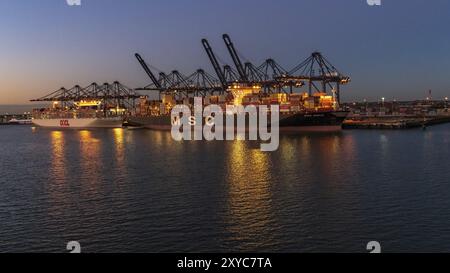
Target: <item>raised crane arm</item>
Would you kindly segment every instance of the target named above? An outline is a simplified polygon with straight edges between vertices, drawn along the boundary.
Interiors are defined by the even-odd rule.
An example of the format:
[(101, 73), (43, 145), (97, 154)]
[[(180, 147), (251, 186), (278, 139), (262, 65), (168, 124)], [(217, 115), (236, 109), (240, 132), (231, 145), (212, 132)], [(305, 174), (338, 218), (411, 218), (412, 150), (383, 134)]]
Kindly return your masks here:
[(240, 77), (240, 80), (244, 81), (248, 81), (248, 79), (246, 75), (245, 70), (238, 55), (230, 38), (228, 34), (224, 34), (223, 36), (223, 40), (224, 40), (230, 54), (235, 65), (237, 70)]
[(202, 39), (202, 43), (205, 50), (212, 64), (215, 71), (224, 90), (228, 89), (227, 88), (227, 82), (224, 73), (223, 73), (215, 55), (210, 45), (209, 44), (208, 40), (204, 39)]
[(135, 56), (147, 74), (148, 75), (155, 86), (156, 88), (161, 89), (162, 89), (162, 87), (160, 83), (150, 69), (144, 60), (140, 55), (141, 54), (136, 53)]

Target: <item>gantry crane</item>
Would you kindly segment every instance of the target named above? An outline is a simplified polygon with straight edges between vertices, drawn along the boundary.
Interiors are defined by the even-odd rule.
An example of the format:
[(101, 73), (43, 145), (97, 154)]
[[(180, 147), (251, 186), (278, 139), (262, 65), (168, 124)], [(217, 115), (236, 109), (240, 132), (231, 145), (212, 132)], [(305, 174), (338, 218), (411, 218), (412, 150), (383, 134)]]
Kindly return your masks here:
[(217, 75), (222, 86), (223, 90), (225, 90), (228, 88), (228, 84), (226, 79), (225, 74), (222, 70), (220, 65), (207, 39), (202, 39), (202, 44), (208, 56)]
[[(299, 80), (308, 82), (308, 90), (310, 96), (313, 91), (326, 93), (328, 88), (330, 88), (334, 95), (338, 104), (340, 103), (340, 86), (349, 83), (351, 79), (341, 73), (319, 52), (314, 52), (308, 58), (295, 67), (285, 76), (277, 77), (281, 81), (294, 81)], [(319, 83), (320, 87), (316, 84)]]
[(228, 34), (223, 34), (223, 39), (234, 63), (238, 73), (240, 77), (240, 81), (247, 82), (248, 82), (248, 78), (245, 72), (245, 70), (240, 59), (232, 42)]

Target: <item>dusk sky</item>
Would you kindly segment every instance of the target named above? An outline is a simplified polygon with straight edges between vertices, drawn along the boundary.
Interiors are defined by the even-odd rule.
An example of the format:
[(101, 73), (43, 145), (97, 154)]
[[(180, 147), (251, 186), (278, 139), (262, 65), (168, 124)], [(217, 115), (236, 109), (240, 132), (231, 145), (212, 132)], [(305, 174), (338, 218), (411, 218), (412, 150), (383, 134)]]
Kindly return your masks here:
[(201, 45), (201, 38), (208, 38), (219, 58), (232, 64), (221, 37), (223, 33), (229, 33), (238, 50), (245, 58), (259, 65), (270, 56), (288, 70), (299, 63), (315, 50), (321, 51), (339, 70), (352, 78), (351, 84), (343, 88), (342, 95), (344, 102), (365, 99), (376, 100), (382, 97), (401, 99), (420, 99), (426, 96), (429, 89), (433, 90), (433, 98), (440, 99), (450, 95), (450, 0), (382, 0), (382, 5), (378, 7), (368, 6), (365, 0), (179, 0), (82, 0), (82, 7), (68, 6), (65, 0), (0, 0), (0, 104), (25, 104), (30, 99), (49, 93), (63, 86), (69, 88), (76, 84), (85, 85), (117, 80), (132, 88), (146, 85), (149, 81), (133, 55), (137, 51), (153, 66), (165, 71), (176, 69), (187, 75), (202, 67), (213, 73), (208, 59)]

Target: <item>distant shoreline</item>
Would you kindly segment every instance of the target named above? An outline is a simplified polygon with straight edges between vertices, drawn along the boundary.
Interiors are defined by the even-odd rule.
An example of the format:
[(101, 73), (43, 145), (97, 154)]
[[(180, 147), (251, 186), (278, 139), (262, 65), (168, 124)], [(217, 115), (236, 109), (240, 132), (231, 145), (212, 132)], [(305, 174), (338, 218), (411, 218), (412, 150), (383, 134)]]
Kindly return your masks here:
[(43, 104), (33, 104), (29, 103), (31, 104), (22, 104), (8, 105), (4, 105), (0, 104), (0, 115), (7, 115), (7, 114), (11, 115), (18, 114), (22, 114), (26, 112), (31, 112), (33, 109), (38, 108), (42, 108), (47, 106), (49, 105)]

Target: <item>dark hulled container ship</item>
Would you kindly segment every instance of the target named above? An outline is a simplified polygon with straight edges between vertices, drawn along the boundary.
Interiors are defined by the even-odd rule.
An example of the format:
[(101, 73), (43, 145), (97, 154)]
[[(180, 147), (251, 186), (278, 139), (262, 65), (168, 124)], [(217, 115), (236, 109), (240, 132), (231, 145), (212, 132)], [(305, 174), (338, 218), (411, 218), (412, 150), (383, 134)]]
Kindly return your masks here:
[[(275, 93), (271, 94), (263, 93), (258, 85), (249, 87), (236, 84), (230, 87), (227, 91), (227, 95), (207, 96), (202, 98), (203, 106), (214, 104), (219, 106), (225, 111), (228, 105), (243, 105), (241, 106), (253, 105), (257, 107), (264, 105), (270, 107), (270, 105), (279, 105), (279, 127), (281, 132), (312, 131), (320, 131), (325, 132), (334, 131), (338, 131), (342, 129), (342, 125), (349, 112), (340, 110), (335, 98), (325, 93), (315, 93), (311, 95), (304, 93), (295, 93), (291, 94), (283, 93)], [(176, 104), (183, 104), (192, 108), (194, 104), (194, 98), (175, 99), (175, 94), (163, 94), (161, 100), (149, 100), (143, 96), (136, 110), (136, 114), (128, 118), (128, 124), (155, 130), (171, 130), (173, 121), (171, 118), (171, 111)], [(270, 123), (270, 116), (268, 119)]]
[[(342, 129), (342, 125), (348, 114), (346, 111), (323, 111), (325, 112), (297, 113), (280, 113), (279, 127), (281, 132), (300, 132), (304, 131), (308, 132), (325, 132), (338, 131)], [(162, 115), (160, 116), (133, 116), (128, 119), (128, 125), (144, 127), (148, 129), (159, 130), (171, 130), (172, 126), (172, 121), (170, 115)]]
[[(162, 72), (158, 80), (140, 55), (136, 54), (137, 59), (154, 84), (141, 90), (158, 90), (160, 100), (148, 100), (147, 97), (143, 97), (135, 114), (129, 118), (128, 123), (152, 129), (162, 129), (167, 130), (172, 128), (171, 111), (175, 105), (183, 104), (191, 109), (194, 107), (194, 98), (189, 95), (202, 93), (202, 106), (218, 105), (229, 114), (230, 105), (237, 106), (243, 106), (252, 105), (256, 107), (279, 105), (279, 125), (280, 131), (334, 131), (342, 129), (342, 125), (347, 116), (348, 112), (341, 110), (339, 105), (340, 97), (340, 86), (350, 82), (350, 78), (342, 74), (319, 52), (314, 52), (305, 60), (290, 71), (283, 68), (272, 59), (268, 59), (260, 66), (256, 67), (248, 61), (244, 66), (228, 34), (223, 34), (223, 39), (237, 70), (237, 74), (229, 65), (221, 66), (216, 57), (208, 41), (203, 39), (202, 44), (218, 77), (218, 82), (201, 69), (185, 79), (176, 69), (169, 76)], [(309, 85), (308, 92), (300, 93), (301, 88), (305, 83)], [(327, 94), (327, 90), (333, 91), (331, 95)], [(220, 95), (214, 95), (217, 90)]]

